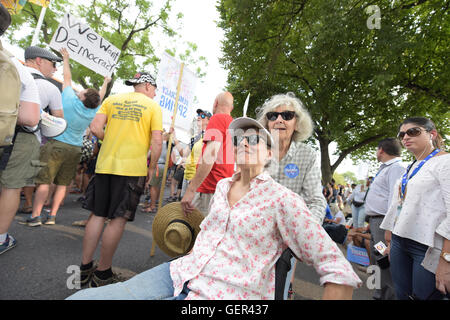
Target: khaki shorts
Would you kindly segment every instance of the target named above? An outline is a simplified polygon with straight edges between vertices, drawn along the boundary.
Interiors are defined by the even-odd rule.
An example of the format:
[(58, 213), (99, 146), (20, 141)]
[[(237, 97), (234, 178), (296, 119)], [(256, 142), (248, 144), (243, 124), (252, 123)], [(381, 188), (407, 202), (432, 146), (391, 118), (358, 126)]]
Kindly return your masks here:
[(199, 210), (205, 217), (209, 214), (209, 211), (210, 203), (214, 195), (214, 193), (206, 193), (196, 192), (193, 201), (193, 206)]
[(46, 164), (39, 172), (35, 180), (36, 184), (53, 184), (64, 186), (68, 186), (74, 178), (76, 174), (77, 166), (79, 163), (81, 155), (81, 147), (71, 145), (55, 140), (49, 140), (45, 145), (41, 147), (40, 158), (41, 163)]
[[(0, 183), (4, 188), (11, 189), (18, 189), (34, 183), (33, 179), (41, 168), (39, 160), (39, 142), (34, 134), (19, 132), (16, 138), (13, 149), (5, 170), (0, 171)], [(0, 150), (0, 158), (3, 151)]]

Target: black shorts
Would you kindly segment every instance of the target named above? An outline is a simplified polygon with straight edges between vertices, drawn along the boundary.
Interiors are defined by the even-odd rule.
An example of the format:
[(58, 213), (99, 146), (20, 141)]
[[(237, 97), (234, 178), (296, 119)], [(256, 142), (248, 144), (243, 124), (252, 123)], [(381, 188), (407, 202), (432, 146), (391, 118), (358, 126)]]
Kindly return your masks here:
[(90, 180), (85, 193), (86, 199), (83, 204), (83, 208), (91, 211), (96, 216), (112, 219), (119, 217), (125, 218), (129, 221), (133, 221), (135, 217), (135, 213), (144, 189), (146, 177), (133, 177), (104, 174), (95, 174)]

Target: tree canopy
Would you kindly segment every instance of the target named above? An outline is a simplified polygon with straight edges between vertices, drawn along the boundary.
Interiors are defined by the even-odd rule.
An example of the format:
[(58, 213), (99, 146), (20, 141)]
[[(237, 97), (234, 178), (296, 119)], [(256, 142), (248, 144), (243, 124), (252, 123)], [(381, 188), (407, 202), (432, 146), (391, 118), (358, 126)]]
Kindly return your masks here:
[[(185, 62), (196, 66), (194, 70), (200, 78), (204, 75), (201, 68), (207, 64), (205, 57), (195, 57), (197, 46), (193, 43), (184, 43), (178, 35), (177, 31), (182, 22), (183, 15), (179, 13), (172, 13), (172, 5), (175, 0), (165, 0), (157, 5), (150, 1), (144, 0), (138, 0), (131, 2), (115, 0), (89, 0), (73, 2), (65, 0), (53, 1), (45, 16), (40, 35), (40, 43), (49, 44), (53, 35), (66, 11), (85, 20), (89, 26), (99, 34), (121, 50), (121, 55), (113, 78), (127, 79), (132, 77), (136, 71), (152, 68), (156, 70), (159, 59), (155, 53), (156, 46), (163, 45), (168, 53)], [(11, 42), (25, 48), (31, 44), (32, 33), (17, 39), (18, 31), (27, 27), (34, 28), (38, 20), (42, 7), (27, 2), (20, 14), (13, 16), (13, 22), (8, 33)], [(85, 88), (91, 86), (99, 88), (104, 78), (72, 60), (71, 60), (73, 80)], [(166, 42), (161, 44), (156, 42), (155, 38), (156, 34), (165, 36)], [(183, 43), (185, 50), (178, 53), (174, 43), (180, 48)], [(113, 81), (108, 88), (108, 95), (112, 86)]]
[[(449, 134), (450, 77), (449, 64), (449, 38), (450, 34), (449, 1), (436, 0), (408, 1), (378, 1), (374, 11), (370, 1), (348, 0), (337, 1), (321, 0), (294, 0), (290, 1), (268, 0), (255, 1), (241, 0), (221, 0), (217, 6), (221, 17), (218, 24), (225, 32), (222, 62), (229, 71), (229, 89), (235, 97), (235, 105), (242, 105), (247, 93), (251, 93), (248, 115), (254, 117), (256, 108), (273, 95), (279, 93), (292, 92), (301, 99), (309, 111), (315, 124), (313, 139), (317, 140), (320, 146), (323, 181), (330, 181), (334, 171), (348, 154), (354, 159), (364, 159), (381, 138), (396, 135), (399, 123), (405, 118), (412, 116), (427, 116), (435, 122), (442, 135)], [(328, 146), (333, 141), (337, 143), (337, 161), (331, 164)], [(240, 116), (242, 111), (235, 107), (234, 116)], [(375, 20), (377, 12), (381, 20)]]

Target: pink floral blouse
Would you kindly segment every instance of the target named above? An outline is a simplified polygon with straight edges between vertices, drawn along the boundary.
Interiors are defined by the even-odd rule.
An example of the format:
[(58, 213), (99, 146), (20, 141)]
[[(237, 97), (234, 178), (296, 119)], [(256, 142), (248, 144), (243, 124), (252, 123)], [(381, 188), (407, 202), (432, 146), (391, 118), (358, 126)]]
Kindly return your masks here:
[(275, 181), (264, 171), (251, 181), (250, 191), (230, 208), (227, 195), (232, 183), (239, 173), (230, 178), (222, 179), (217, 185), (216, 191), (211, 203), (209, 214), (203, 221), (193, 249), (191, 253), (170, 263), (170, 272), (175, 290), (173, 296), (178, 296), (187, 280), (190, 291), (186, 299), (228, 299), (232, 300), (247, 299), (274, 299), (275, 283), (275, 264), (287, 246), (305, 263), (313, 265), (320, 276), (320, 285), (330, 282), (347, 285), (356, 288), (360, 287), (362, 283), (342, 253), (320, 224), (315, 221), (301, 197)]

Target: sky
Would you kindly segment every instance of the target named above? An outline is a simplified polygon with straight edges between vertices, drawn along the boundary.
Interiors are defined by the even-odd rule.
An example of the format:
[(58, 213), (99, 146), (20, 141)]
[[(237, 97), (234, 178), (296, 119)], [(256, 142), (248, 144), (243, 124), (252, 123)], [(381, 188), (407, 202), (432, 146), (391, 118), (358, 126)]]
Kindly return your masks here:
[[(216, 1), (212, 0), (193, 0), (191, 1), (179, 0), (173, 3), (172, 13), (182, 12), (184, 16), (182, 20), (183, 26), (178, 30), (183, 40), (195, 43), (199, 47), (195, 55), (200, 56), (205, 56), (208, 63), (207, 67), (202, 69), (207, 75), (198, 81), (196, 86), (197, 108), (205, 109), (211, 111), (214, 100), (217, 94), (225, 89), (227, 82), (227, 71), (223, 69), (218, 60), (222, 55), (221, 46), (221, 42), (224, 38), (224, 33), (222, 29), (218, 28), (216, 23), (219, 19), (219, 14), (216, 9)], [(353, 165), (351, 160), (345, 159), (337, 169), (337, 172), (342, 173), (349, 171), (354, 172), (358, 178), (362, 179), (367, 176), (368, 166), (364, 163)], [(3, 42), (6, 48), (10, 50), (20, 58), (23, 59), (23, 50), (18, 48), (11, 47), (7, 43)], [(129, 88), (116, 82), (113, 91), (116, 92), (124, 92), (129, 91)], [(331, 161), (334, 162), (337, 157), (332, 155), (335, 150), (335, 145), (331, 144), (330, 149)], [(163, 45), (156, 51), (156, 55), (161, 55), (165, 48)], [(54, 76), (62, 78), (62, 67)], [(191, 66), (186, 65), (187, 69)], [(193, 70), (194, 66), (190, 68)]]

